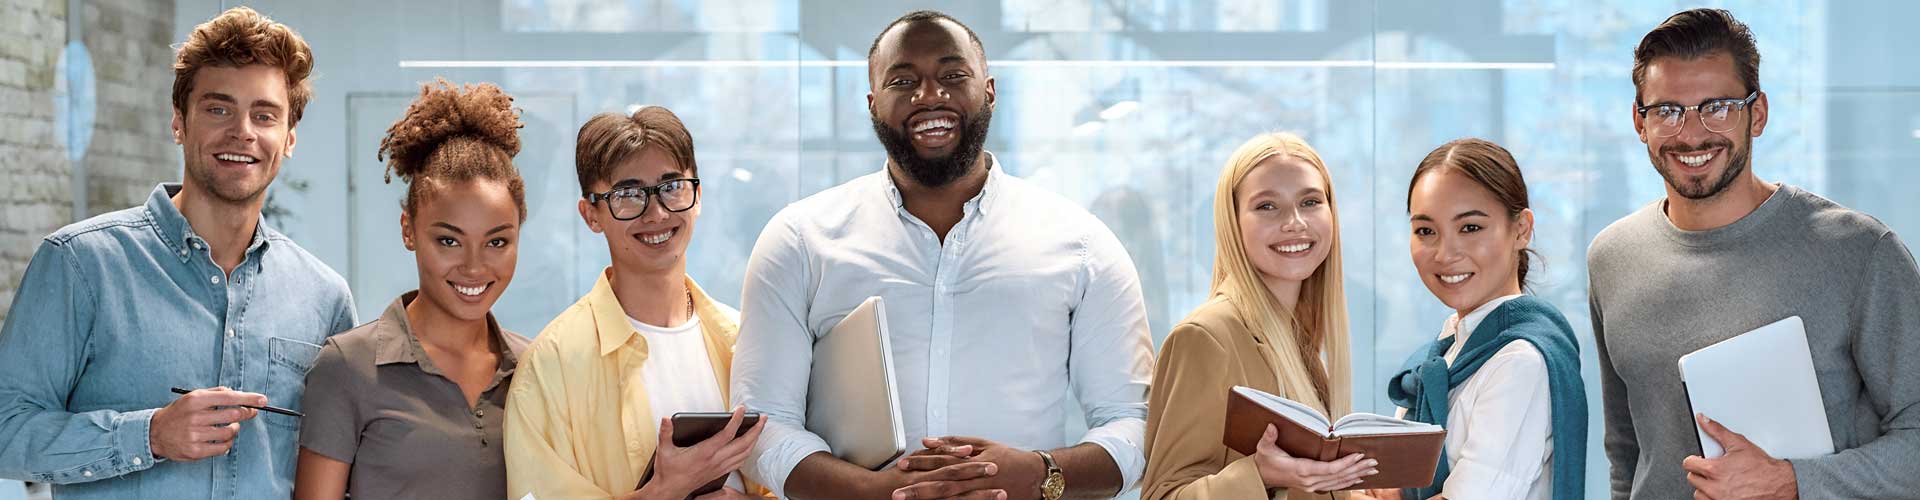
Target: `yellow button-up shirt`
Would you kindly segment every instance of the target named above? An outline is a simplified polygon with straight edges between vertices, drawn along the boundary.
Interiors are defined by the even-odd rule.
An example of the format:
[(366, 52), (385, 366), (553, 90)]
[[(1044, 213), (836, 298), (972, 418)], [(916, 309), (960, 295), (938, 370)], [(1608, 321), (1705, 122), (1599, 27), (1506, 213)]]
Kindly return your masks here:
[[(504, 443), (507, 468), (509, 500), (517, 500), (531, 493), (538, 499), (609, 499), (635, 490), (654, 455), (659, 429), (642, 376), (642, 367), (648, 357), (647, 341), (632, 326), (612, 290), (608, 271), (602, 273), (593, 289), (546, 326), (522, 355), (508, 399)], [(689, 277), (687, 282), (707, 345), (710, 361), (723, 398), (727, 393), (733, 347), (738, 328), (737, 311), (712, 301)]]

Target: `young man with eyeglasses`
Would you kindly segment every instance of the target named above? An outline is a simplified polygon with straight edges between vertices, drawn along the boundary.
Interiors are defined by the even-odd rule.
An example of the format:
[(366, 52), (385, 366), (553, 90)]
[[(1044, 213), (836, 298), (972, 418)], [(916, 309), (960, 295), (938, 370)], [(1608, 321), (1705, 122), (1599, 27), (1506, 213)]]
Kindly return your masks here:
[(735, 439), (732, 426), (742, 425), (738, 409), (729, 428), (692, 447), (674, 447), (669, 417), (678, 412), (724, 412), (738, 311), (712, 300), (686, 275), (686, 250), (701, 210), (698, 174), (691, 135), (673, 112), (653, 105), (626, 116), (610, 113), (597, 114), (579, 130), (575, 166), (584, 196), (577, 208), (589, 229), (606, 237), (613, 265), (602, 272), (592, 290), (543, 329), (523, 355), (508, 401), (505, 437), (509, 498), (634, 499), (684, 499), (711, 479), (727, 476), (726, 486), (699, 499), (742, 498), (749, 489), (736, 473), (759, 434), (759, 425)]
[[(1667, 195), (1604, 229), (1589, 248), (1590, 301), (1603, 387), (1606, 453), (1611, 465), (1611, 495), (1617, 499), (1670, 499), (1905, 498), (1920, 490), (1920, 477), (1911, 468), (1920, 454), (1920, 373), (1909, 366), (1920, 361), (1920, 274), (1908, 249), (1890, 229), (1873, 218), (1791, 185), (1762, 182), (1750, 168), (1752, 144), (1768, 123), (1768, 99), (1758, 83), (1759, 56), (1750, 30), (1724, 10), (1696, 9), (1675, 14), (1646, 36), (1635, 51), (1633, 75), (1637, 99), (1632, 118), (1654, 166), (1665, 180)], [(1803, 319), (1836, 453), (1812, 459), (1778, 460), (1720, 423), (1692, 414), (1676, 365), (1679, 356), (1796, 314)], [(1719, 458), (1702, 459), (1695, 421), (1728, 452)]]

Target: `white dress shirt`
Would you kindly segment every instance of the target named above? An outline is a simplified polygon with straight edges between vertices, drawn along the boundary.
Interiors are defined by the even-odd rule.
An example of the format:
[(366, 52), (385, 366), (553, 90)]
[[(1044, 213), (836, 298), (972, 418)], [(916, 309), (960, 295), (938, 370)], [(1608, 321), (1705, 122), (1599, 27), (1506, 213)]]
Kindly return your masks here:
[[(770, 421), (743, 470), (749, 478), (784, 496), (788, 475), (805, 456), (830, 449), (820, 437), (804, 429), (813, 343), (869, 296), (884, 296), (899, 402), (910, 453), (925, 436), (975, 436), (1022, 449), (1055, 449), (1080, 442), (1100, 445), (1119, 466), (1126, 491), (1143, 474), (1147, 392), (1154, 366), (1139, 278), (1125, 250), (1103, 223), (1069, 200), (1006, 174), (989, 154), (989, 174), (982, 192), (964, 204), (962, 219), (942, 239), (904, 208), (900, 194), (884, 168), (787, 206), (766, 225), (750, 257), (743, 292), (743, 313), (732, 373), (733, 401), (768, 415)], [(1069, 396), (1078, 401), (1090, 430), (1078, 438), (1066, 434)]]
[[(1449, 392), (1448, 434), (1445, 440), (1450, 474), (1442, 488), (1442, 496), (1451, 500), (1506, 499), (1548, 500), (1551, 495), (1551, 402), (1544, 356), (1529, 342), (1519, 341), (1507, 343), (1462, 384)], [(1439, 338), (1460, 335), (1443, 357), (1450, 365), (1455, 360), (1475, 328), (1500, 305), (1521, 295), (1499, 297), (1473, 310), (1466, 317), (1450, 316)]]

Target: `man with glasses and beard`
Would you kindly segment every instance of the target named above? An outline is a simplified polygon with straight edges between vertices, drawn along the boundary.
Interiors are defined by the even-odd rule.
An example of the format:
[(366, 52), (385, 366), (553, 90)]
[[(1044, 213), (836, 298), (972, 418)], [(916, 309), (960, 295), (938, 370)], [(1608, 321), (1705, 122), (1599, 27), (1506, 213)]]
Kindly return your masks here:
[[(790, 498), (1018, 498), (1109, 497), (1132, 486), (1144, 469), (1143, 438), (1152, 356), (1138, 275), (1115, 235), (1082, 207), (1009, 174), (983, 147), (996, 95), (979, 39), (969, 29), (944, 13), (921, 11), (898, 18), (880, 33), (870, 51), (868, 102), (874, 128), (889, 157), (884, 169), (804, 199), (784, 209), (765, 227), (750, 258), (743, 293), (743, 318), (734, 363), (732, 400), (767, 415), (770, 423), (743, 470), (749, 478)], [(869, 296), (884, 296), (901, 414), (907, 436), (924, 447), (876, 472), (836, 459), (823, 439), (804, 428), (813, 343)], [(1078, 401), (1090, 430), (1078, 437), (1065, 433), (1069, 395)]]
[[(1665, 178), (1667, 196), (1610, 225), (1597, 236), (1589, 251), (1590, 301), (1603, 387), (1606, 453), (1611, 464), (1611, 495), (1617, 499), (1907, 498), (1920, 489), (1920, 476), (1910, 470), (1920, 453), (1920, 372), (1909, 367), (1920, 360), (1920, 274), (1909, 251), (1889, 228), (1868, 216), (1791, 185), (1762, 182), (1750, 168), (1752, 142), (1768, 124), (1768, 101), (1758, 82), (1759, 57), (1751, 31), (1724, 10), (1696, 9), (1675, 14), (1646, 36), (1635, 51), (1633, 74), (1637, 100), (1632, 120), (1656, 170)], [(1676, 365), (1679, 356), (1796, 314), (1803, 319), (1836, 454), (1810, 459), (1779, 460), (1720, 423), (1692, 414)], [(1728, 451), (1722, 457), (1703, 459), (1695, 433), (1696, 422)]]

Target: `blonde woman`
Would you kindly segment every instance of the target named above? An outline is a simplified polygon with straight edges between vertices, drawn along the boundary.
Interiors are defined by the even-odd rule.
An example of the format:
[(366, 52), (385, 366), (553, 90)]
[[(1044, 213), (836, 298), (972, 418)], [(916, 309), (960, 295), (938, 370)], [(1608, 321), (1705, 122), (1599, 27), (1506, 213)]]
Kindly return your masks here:
[(1142, 495), (1146, 500), (1180, 499), (1305, 498), (1357, 485), (1376, 472), (1375, 461), (1356, 454), (1326, 462), (1291, 457), (1272, 444), (1277, 433), (1270, 425), (1255, 456), (1242, 455), (1221, 445), (1228, 392), (1232, 386), (1244, 385), (1299, 401), (1334, 416), (1349, 412), (1351, 379), (1347, 318), (1342, 285), (1338, 220), (1329, 172), (1316, 151), (1298, 136), (1282, 133), (1257, 135), (1238, 148), (1226, 163), (1215, 194), (1216, 253), (1210, 299), (1176, 326), (1162, 346), (1151, 393), (1146, 441), (1149, 454)]

